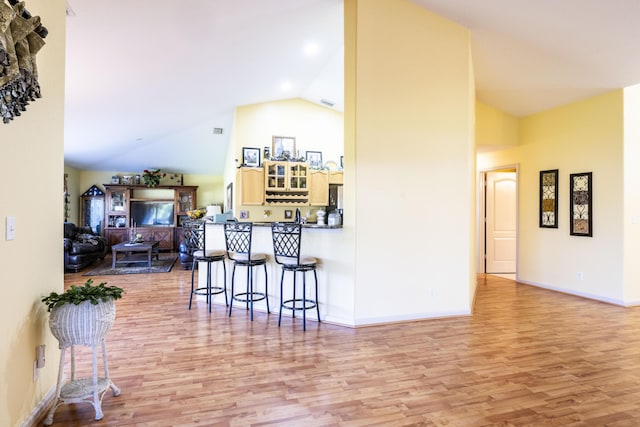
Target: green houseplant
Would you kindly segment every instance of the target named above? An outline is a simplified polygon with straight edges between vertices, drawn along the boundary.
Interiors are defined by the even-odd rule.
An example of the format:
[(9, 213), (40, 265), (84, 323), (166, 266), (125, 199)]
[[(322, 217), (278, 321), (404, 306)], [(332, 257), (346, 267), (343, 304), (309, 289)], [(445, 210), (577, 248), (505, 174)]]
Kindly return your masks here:
[(71, 303), (77, 305), (84, 301), (88, 301), (93, 305), (97, 305), (100, 301), (105, 302), (111, 299), (121, 299), (124, 289), (114, 286), (106, 286), (107, 282), (103, 282), (96, 286), (93, 286), (93, 279), (88, 279), (83, 286), (72, 285), (64, 293), (60, 294), (52, 292), (46, 297), (42, 298), (42, 302), (46, 304), (50, 313), (54, 308), (67, 303)]
[(49, 325), (53, 335), (57, 338), (61, 346), (81, 345), (94, 346), (100, 343), (109, 332), (115, 320), (115, 300), (121, 298), (124, 290), (115, 286), (107, 286), (106, 281), (94, 286), (92, 279), (88, 279), (83, 286), (72, 285), (64, 292), (60, 294), (52, 292), (46, 297), (42, 298), (50, 313)]
[(143, 172), (142, 178), (145, 185), (152, 188), (158, 186), (162, 178), (167, 175), (159, 169), (153, 170), (149, 170), (145, 169)]

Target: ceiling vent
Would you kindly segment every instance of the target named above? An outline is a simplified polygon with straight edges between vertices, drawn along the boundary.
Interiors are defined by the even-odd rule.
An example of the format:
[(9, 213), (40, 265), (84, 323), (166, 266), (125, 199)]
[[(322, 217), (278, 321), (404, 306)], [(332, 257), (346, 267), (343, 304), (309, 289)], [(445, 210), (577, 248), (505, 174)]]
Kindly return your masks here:
[(223, 128), (220, 128), (216, 127), (214, 128), (213, 129), (213, 134), (222, 135), (223, 133)]
[(73, 10), (68, 2), (66, 4), (66, 16), (76, 16), (76, 14)]
[(325, 99), (321, 99), (320, 102), (324, 105), (329, 106), (327, 107), (332, 107), (336, 104), (333, 102)]

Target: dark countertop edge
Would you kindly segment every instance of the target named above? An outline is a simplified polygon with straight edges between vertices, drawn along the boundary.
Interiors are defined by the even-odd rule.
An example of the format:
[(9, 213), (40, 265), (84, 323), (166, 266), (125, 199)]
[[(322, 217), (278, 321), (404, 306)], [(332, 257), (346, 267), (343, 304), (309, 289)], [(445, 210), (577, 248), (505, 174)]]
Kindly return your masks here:
[[(318, 225), (314, 223), (305, 223), (307, 224), (302, 224), (303, 228), (312, 229), (342, 229), (344, 225), (335, 225), (331, 226), (327, 225)], [(259, 227), (270, 227), (272, 222), (253, 222), (254, 226)], [(207, 224), (221, 225), (225, 223), (222, 222), (207, 222)], [(243, 220), (239, 222), (244, 222)]]

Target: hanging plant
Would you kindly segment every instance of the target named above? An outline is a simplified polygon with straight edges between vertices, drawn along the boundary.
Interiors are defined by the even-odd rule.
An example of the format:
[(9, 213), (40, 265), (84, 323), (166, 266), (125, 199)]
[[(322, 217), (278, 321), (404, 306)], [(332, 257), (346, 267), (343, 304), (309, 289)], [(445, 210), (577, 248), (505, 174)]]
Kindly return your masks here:
[(159, 185), (161, 178), (165, 177), (166, 173), (161, 172), (160, 168), (155, 170), (144, 170), (142, 177), (144, 184), (148, 187), (155, 187)]

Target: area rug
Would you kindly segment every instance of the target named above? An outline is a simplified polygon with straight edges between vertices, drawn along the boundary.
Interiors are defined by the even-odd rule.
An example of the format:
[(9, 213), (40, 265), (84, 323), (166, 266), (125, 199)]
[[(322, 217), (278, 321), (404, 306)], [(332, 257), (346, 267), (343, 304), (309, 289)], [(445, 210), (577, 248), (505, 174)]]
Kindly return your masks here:
[(112, 267), (112, 262), (110, 258), (104, 261), (97, 267), (83, 274), (83, 276), (108, 275), (138, 274), (161, 273), (170, 272), (178, 257), (174, 255), (162, 257), (161, 255), (159, 260), (152, 260), (152, 265), (150, 268), (145, 264), (136, 263), (128, 264), (118, 264), (114, 270)]

